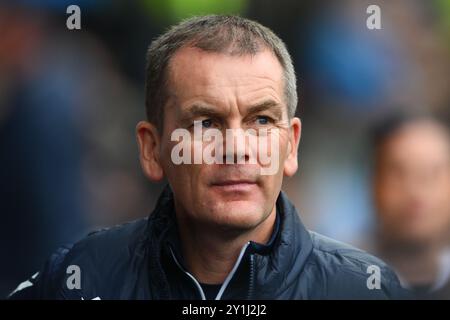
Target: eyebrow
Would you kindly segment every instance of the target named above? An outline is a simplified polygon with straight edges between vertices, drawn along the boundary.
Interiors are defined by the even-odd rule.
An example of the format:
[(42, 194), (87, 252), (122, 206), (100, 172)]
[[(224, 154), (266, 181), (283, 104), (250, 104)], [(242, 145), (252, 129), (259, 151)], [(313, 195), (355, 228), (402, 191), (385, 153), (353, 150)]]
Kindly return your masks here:
[[(194, 118), (199, 117), (205, 117), (220, 118), (224, 113), (218, 110), (214, 107), (210, 105), (201, 103), (197, 103), (192, 105), (187, 108), (182, 112), (184, 121), (188, 121)], [(283, 112), (280, 103), (277, 102), (271, 99), (269, 99), (251, 106), (247, 108), (246, 112), (247, 116), (250, 115), (265, 111), (271, 111), (277, 119), (281, 119)]]
[(282, 109), (280, 103), (277, 102), (273, 100), (270, 99), (254, 105), (248, 108), (247, 113), (248, 114), (253, 114), (265, 111), (271, 111), (277, 119), (281, 119), (283, 114)]
[(182, 113), (184, 114), (186, 118), (192, 118), (200, 116), (218, 117), (222, 113), (212, 106), (205, 104), (194, 104), (190, 106)]

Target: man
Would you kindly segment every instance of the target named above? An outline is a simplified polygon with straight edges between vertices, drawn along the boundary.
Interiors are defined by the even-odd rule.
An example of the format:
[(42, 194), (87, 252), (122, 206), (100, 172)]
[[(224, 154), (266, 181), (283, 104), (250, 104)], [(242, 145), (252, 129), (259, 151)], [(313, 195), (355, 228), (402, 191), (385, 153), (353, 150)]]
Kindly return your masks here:
[[(166, 177), (169, 183), (149, 218), (93, 234), (70, 248), (63, 248), (50, 259), (44, 270), (16, 291), (11, 298), (28, 297), (66, 299), (328, 299), (334, 298), (379, 299), (400, 297), (401, 288), (395, 275), (383, 262), (363, 252), (306, 230), (300, 221), (296, 210), (281, 190), (283, 175), (291, 176), (297, 171), (297, 151), (301, 130), (300, 120), (294, 116), (297, 104), (296, 81), (291, 59), (282, 41), (268, 29), (255, 22), (235, 16), (206, 16), (189, 19), (175, 26), (152, 43), (148, 52), (146, 102), (148, 120), (137, 124), (137, 137), (143, 171), (150, 180), (157, 181)], [(212, 144), (212, 150), (208, 162), (206, 151)], [(215, 134), (215, 139), (206, 136), (207, 132)], [(244, 144), (238, 144), (239, 137), (244, 137)], [(223, 142), (218, 134), (227, 136)], [(77, 284), (77, 270), (81, 278)]]
[(450, 299), (450, 252), (448, 247), (450, 230), (450, 135), (445, 123), (428, 115), (397, 115), (382, 123), (375, 131), (375, 153), (374, 198), (378, 221), (378, 253), (393, 265), (405, 286), (410, 288), (418, 298)]

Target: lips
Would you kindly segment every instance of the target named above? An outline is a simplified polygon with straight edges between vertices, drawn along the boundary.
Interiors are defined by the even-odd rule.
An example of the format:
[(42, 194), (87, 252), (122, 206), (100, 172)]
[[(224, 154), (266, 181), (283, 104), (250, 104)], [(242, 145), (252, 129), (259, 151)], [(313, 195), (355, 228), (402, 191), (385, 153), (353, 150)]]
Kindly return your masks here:
[(225, 179), (227, 180), (222, 180), (212, 183), (212, 187), (218, 190), (226, 192), (240, 192), (238, 193), (246, 192), (250, 192), (257, 185), (255, 181), (254, 180), (242, 179)]
[(239, 180), (223, 180), (216, 182), (211, 185), (216, 186), (227, 186), (232, 185), (249, 184), (255, 184), (255, 182), (251, 180), (241, 179)]

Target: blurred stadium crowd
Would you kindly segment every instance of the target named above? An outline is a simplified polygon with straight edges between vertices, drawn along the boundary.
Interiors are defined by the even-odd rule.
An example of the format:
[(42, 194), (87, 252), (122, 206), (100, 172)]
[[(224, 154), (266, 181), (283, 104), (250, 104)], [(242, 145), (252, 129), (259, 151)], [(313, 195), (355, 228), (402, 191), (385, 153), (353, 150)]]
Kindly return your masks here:
[[(426, 297), (450, 297), (450, 140), (448, 132), (450, 109), (450, 0), (379, 0), (305, 1), (283, 0), (140, 0), (134, 1), (104, 0), (2, 0), (0, 7), (0, 296), (4, 296), (22, 280), (35, 272), (49, 254), (61, 244), (77, 240), (93, 229), (116, 224), (149, 215), (163, 184), (150, 184), (141, 173), (134, 130), (137, 122), (144, 118), (144, 70), (146, 49), (152, 39), (173, 23), (191, 15), (216, 13), (239, 14), (258, 21), (274, 30), (286, 43), (292, 55), (297, 74), (300, 100), (297, 112), (304, 126), (300, 146), (300, 169), (295, 177), (285, 181), (284, 189), (299, 210), (302, 220), (311, 229), (377, 254), (391, 263), (404, 283)], [(382, 30), (366, 29), (366, 9), (369, 4), (378, 4), (382, 11)], [(81, 30), (67, 30), (66, 7), (75, 3), (81, 7)]]

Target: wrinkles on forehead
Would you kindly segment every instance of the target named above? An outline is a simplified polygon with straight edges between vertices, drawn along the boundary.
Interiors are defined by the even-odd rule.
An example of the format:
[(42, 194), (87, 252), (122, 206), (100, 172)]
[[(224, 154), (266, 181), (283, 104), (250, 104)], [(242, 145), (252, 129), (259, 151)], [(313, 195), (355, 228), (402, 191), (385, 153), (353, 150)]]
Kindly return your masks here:
[(169, 87), (171, 112), (179, 112), (177, 108), (187, 108), (193, 105), (211, 105), (222, 108), (227, 108), (228, 112), (232, 112), (232, 107), (247, 108), (261, 105), (274, 107), (278, 105), (282, 109), (282, 113), (287, 115), (287, 109), (284, 97), (283, 84), (283, 70), (275, 56), (267, 50), (254, 56), (249, 55), (234, 57), (218, 53), (211, 53), (195, 48), (188, 47), (181, 50), (172, 59), (169, 70)]

